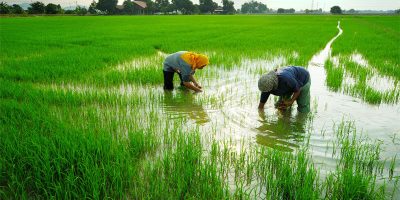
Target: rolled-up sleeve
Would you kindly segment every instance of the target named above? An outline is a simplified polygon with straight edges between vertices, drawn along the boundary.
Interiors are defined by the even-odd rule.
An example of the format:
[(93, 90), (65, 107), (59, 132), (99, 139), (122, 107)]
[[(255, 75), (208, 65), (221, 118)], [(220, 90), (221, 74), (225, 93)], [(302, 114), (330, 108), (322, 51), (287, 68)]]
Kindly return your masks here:
[(270, 93), (268, 92), (262, 92), (261, 95), (260, 99), (260, 103), (266, 103), (267, 99), (268, 100)]

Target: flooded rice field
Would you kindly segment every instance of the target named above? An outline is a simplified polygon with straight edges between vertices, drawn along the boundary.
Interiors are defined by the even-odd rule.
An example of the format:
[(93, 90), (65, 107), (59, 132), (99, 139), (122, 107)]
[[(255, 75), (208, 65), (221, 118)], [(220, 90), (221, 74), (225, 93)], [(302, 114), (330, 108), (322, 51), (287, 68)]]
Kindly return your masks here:
[[(91, 105), (103, 123), (97, 126), (108, 127), (116, 134), (126, 135), (130, 129), (139, 127), (152, 131), (157, 135), (163, 135), (174, 129), (178, 129), (184, 133), (193, 130), (198, 130), (206, 147), (216, 141), (223, 146), (228, 144), (232, 150), (242, 151), (247, 146), (264, 146), (284, 152), (295, 152), (303, 146), (308, 146), (313, 163), (321, 170), (323, 178), (337, 166), (338, 158), (332, 156), (337, 147), (336, 129), (342, 121), (352, 121), (360, 136), (365, 137), (380, 144), (382, 149), (379, 160), (383, 162), (395, 158), (392, 176), (400, 173), (400, 159), (395, 157), (400, 150), (400, 103), (388, 103), (370, 104), (359, 97), (330, 89), (326, 84), (327, 76), (325, 65), (328, 60), (339, 66), (341, 61), (341, 57), (331, 57), (331, 44), (343, 33), (338, 22), (338, 34), (327, 43), (326, 47), (311, 58), (307, 67), (311, 76), (311, 113), (307, 114), (298, 113), (294, 104), (292, 109), (281, 111), (274, 108), (274, 104), (277, 99), (271, 96), (264, 110), (257, 109), (260, 97), (260, 93), (257, 86), (258, 79), (262, 74), (279, 67), (290, 65), (289, 60), (298, 56), (298, 52), (293, 52), (288, 55), (268, 56), (264, 59), (252, 59), (242, 58), (240, 63), (235, 66), (227, 68), (211, 64), (201, 71), (196, 72), (197, 81), (205, 88), (202, 93), (194, 93), (179, 86), (178, 77), (175, 77), (175, 90), (171, 92), (164, 91), (160, 85), (152, 86), (137, 84), (124, 84), (119, 86), (100, 88), (95, 86), (64, 84), (56, 84), (43, 87), (88, 95), (104, 94), (122, 97), (114, 99), (115, 103), (110, 106)], [(158, 67), (166, 54), (159, 51), (154, 57), (139, 59), (116, 66), (113, 70), (123, 72), (135, 70), (145, 67)], [(389, 77), (380, 75), (376, 72), (367, 79), (367, 84), (377, 90), (392, 91), (397, 94), (399, 89), (399, 82)], [(368, 69), (369, 65), (360, 53), (351, 54), (351, 60)], [(358, 81), (349, 76), (343, 79), (343, 88)], [(384, 180), (388, 178), (389, 174), (385, 172), (380, 178)], [(386, 164), (386, 170), (390, 167)]]

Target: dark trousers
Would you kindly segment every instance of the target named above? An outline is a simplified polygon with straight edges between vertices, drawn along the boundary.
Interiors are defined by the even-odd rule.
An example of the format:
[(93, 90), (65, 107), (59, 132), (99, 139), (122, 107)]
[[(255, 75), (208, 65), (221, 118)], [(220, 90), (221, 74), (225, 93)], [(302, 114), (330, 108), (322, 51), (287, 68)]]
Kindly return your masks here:
[(179, 76), (181, 83), (181, 87), (183, 84), (182, 77), (180, 73), (176, 72), (163, 71), (164, 77), (164, 89), (168, 90), (172, 90), (174, 89), (173, 82), (173, 78), (175, 73), (177, 73)]

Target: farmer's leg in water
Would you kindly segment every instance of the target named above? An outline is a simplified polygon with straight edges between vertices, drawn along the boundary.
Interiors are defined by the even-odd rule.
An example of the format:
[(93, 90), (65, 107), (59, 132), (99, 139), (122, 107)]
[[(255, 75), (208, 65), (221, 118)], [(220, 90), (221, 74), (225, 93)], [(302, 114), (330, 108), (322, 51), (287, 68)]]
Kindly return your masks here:
[(174, 74), (176, 72), (163, 71), (164, 77), (164, 89), (167, 90), (173, 90), (174, 88), (173, 84), (173, 80)]
[(179, 75), (180, 81), (180, 86), (184, 86), (181, 73), (179, 72), (176, 73)]
[(308, 83), (303, 86), (301, 90), (300, 96), (298, 97), (296, 103), (297, 101), (298, 106), (297, 110), (302, 113), (306, 113), (310, 112), (310, 90), (311, 80), (309, 80)]

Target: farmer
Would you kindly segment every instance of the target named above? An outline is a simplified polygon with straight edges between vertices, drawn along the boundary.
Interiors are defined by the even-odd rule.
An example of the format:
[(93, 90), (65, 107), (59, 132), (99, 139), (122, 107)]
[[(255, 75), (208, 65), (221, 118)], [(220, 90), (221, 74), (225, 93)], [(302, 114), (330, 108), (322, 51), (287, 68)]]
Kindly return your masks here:
[(185, 86), (185, 87), (193, 90), (196, 92), (202, 92), (202, 88), (193, 76), (196, 69), (203, 69), (209, 62), (208, 58), (204, 55), (186, 51), (180, 51), (167, 56), (163, 64), (164, 65), (163, 69), (164, 79), (164, 90), (173, 90), (173, 79), (175, 71), (179, 76), (181, 82), (181, 86)]
[(258, 87), (261, 92), (261, 96), (259, 105), (258, 109), (263, 109), (266, 102), (271, 94), (279, 96), (279, 100), (275, 105), (278, 109), (282, 109), (284, 110), (290, 107), (296, 100), (298, 107), (298, 111), (302, 113), (306, 113), (310, 111), (310, 89), (311, 81), (309, 72), (305, 69), (301, 67), (294, 66), (290, 66), (279, 69), (276, 69), (266, 74), (262, 75), (258, 82)]

